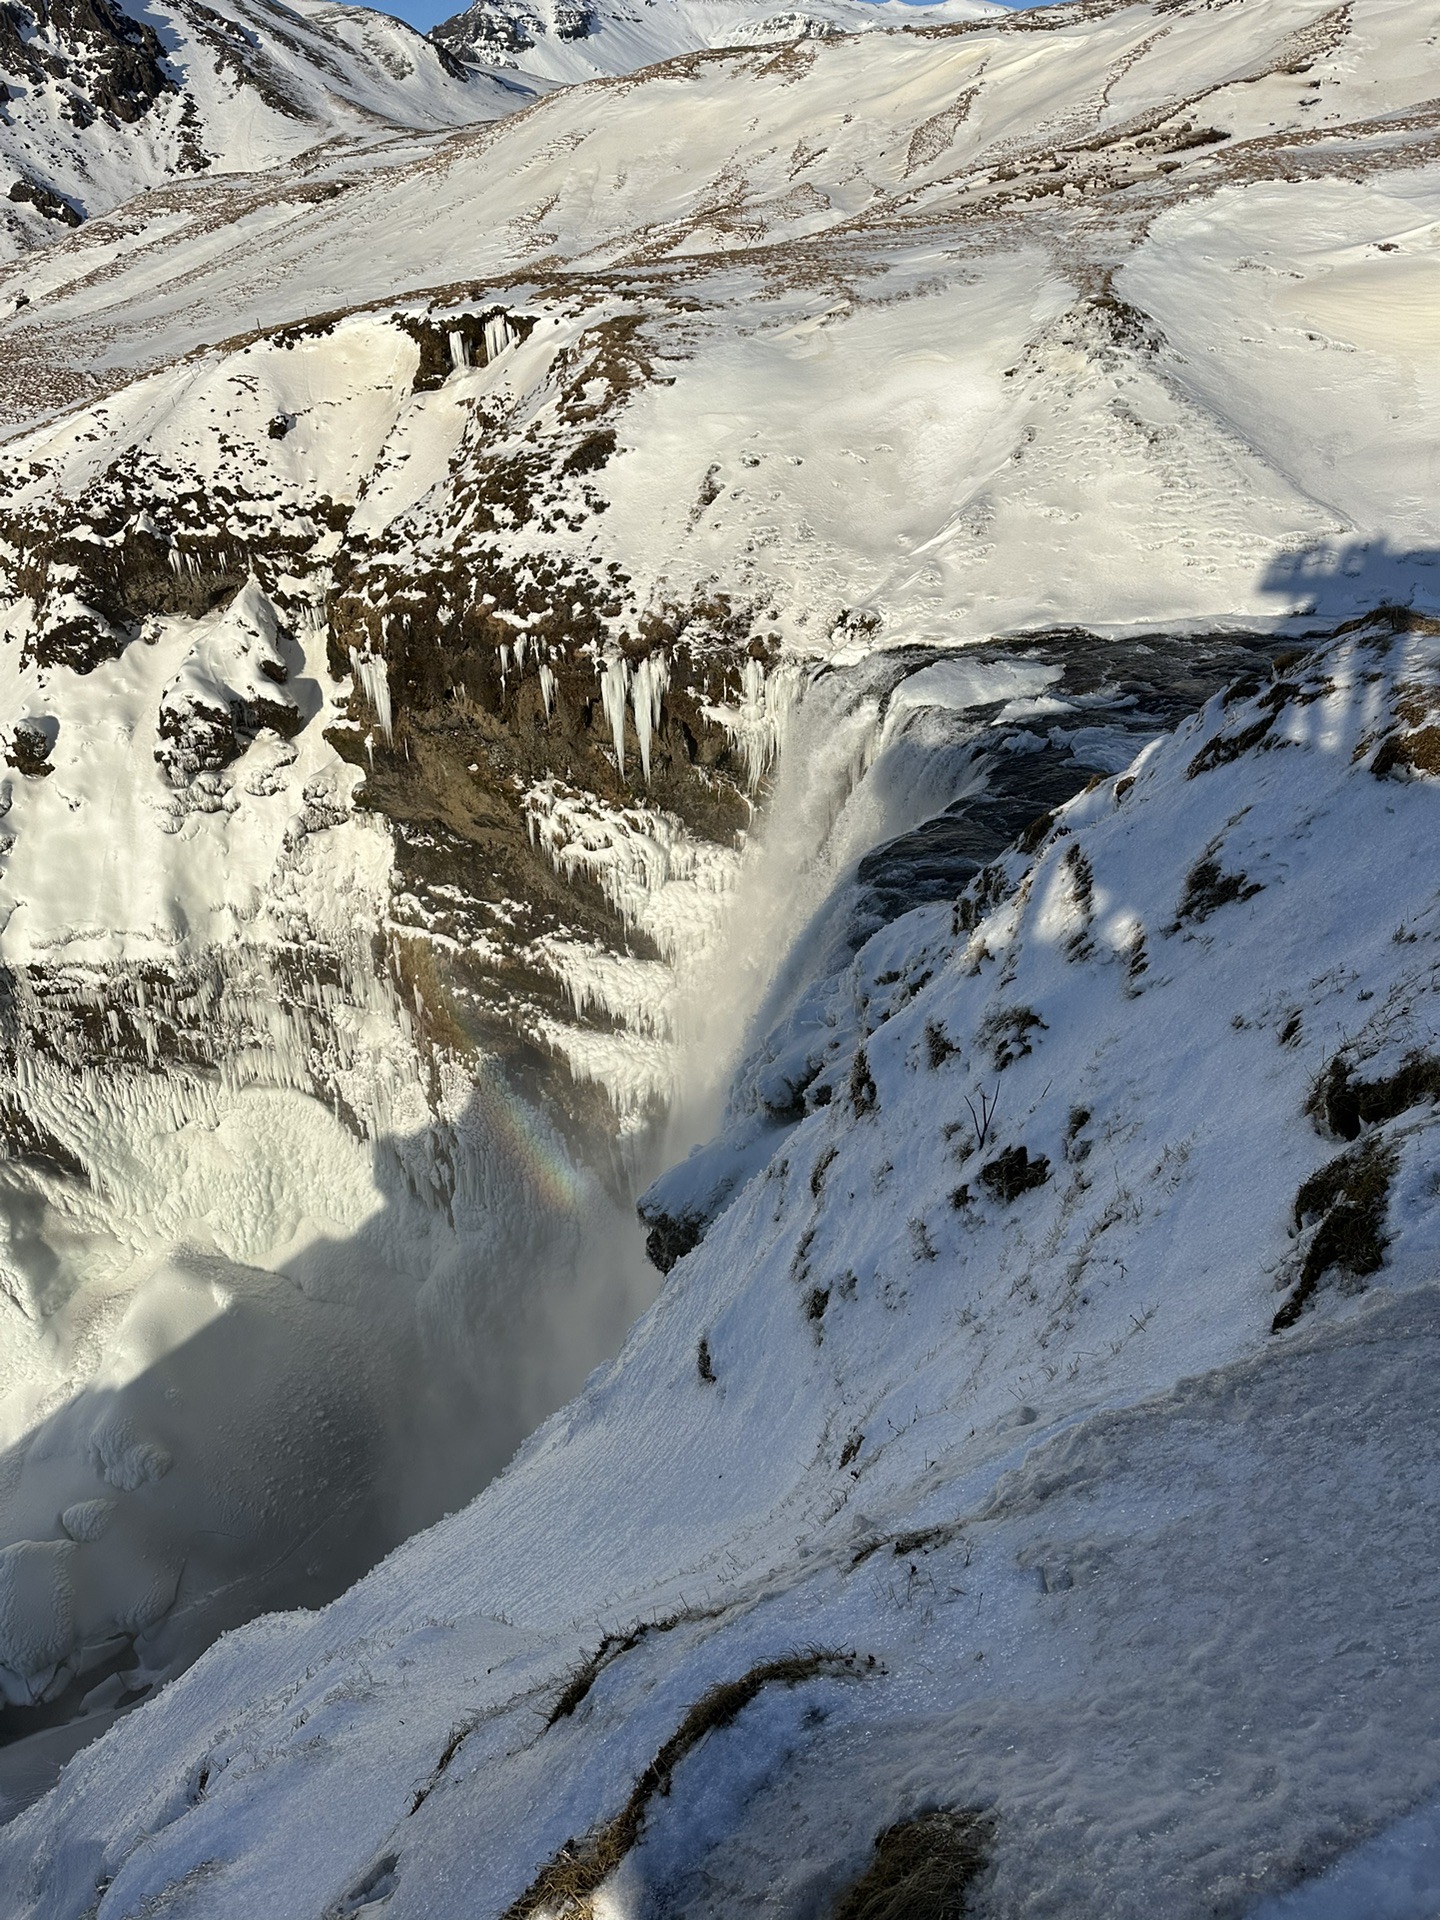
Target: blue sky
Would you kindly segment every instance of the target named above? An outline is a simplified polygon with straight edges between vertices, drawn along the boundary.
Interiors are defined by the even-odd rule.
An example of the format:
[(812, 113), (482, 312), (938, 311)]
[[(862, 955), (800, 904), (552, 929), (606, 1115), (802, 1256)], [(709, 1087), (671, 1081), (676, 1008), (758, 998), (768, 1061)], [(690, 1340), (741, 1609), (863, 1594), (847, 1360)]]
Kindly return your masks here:
[[(469, 0), (384, 0), (379, 9), (396, 15), (423, 30), (427, 30), (447, 18), (462, 10)], [(1051, 0), (1001, 0), (1002, 4), (1016, 7), (1034, 4), (1049, 4)], [(909, 0), (909, 4), (918, 4), (921, 0)]]

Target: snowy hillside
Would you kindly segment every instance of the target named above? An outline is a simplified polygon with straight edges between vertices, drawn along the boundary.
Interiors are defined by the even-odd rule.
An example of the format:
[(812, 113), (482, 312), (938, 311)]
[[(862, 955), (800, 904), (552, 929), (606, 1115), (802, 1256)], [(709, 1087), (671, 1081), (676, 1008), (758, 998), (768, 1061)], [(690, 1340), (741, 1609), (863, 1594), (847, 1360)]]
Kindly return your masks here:
[(30, 6), (26, 0), (5, 0), (0, 9), (0, 173), (7, 197), (0, 204), (0, 259), (54, 242), (68, 227), (174, 178), (270, 167), (337, 140), (373, 142), (403, 130), (439, 129), (493, 118), (525, 101), (526, 92), (461, 67), (426, 38), (382, 12), (312, 1), (239, 0), (216, 8), (183, 0), (128, 10), (118, 1)]
[(836, 972), (815, 976), (740, 1079), (763, 1099), (776, 1061), (803, 1061), (769, 1158), (681, 1264), (621, 1355), (474, 1506), (403, 1551), (324, 1614), (271, 1620), (229, 1640), (73, 1764), (58, 1791), (0, 1840), (22, 1914), (446, 1914), (828, 1912), (883, 1830), (937, 1806), (956, 1877), (974, 1868), (978, 1913), (1240, 1915), (1438, 1791), (1433, 1714), (1440, 1625), (1432, 1584), (1436, 1344), (1434, 751), (1440, 660), (1428, 623), (1379, 622), (1248, 683), (1061, 812), (958, 896), (893, 919)]
[[(1407, 1875), (1435, 1792), (1432, 1573), (1418, 1519), (1433, 1491), (1431, 870), (1436, 680), (1440, 15), (1409, 0), (1149, 0), (709, 49), (455, 128), (499, 101), (397, 25), (336, 7), (246, 17), (301, 102), (275, 108), (234, 74), (200, 105), (225, 136), (203, 176), (165, 178), (0, 273), (0, 1813), (60, 1788), (0, 1833), (0, 1882), (27, 1916), (698, 1914), (875, 1917), (840, 1894), (894, 1822), (877, 1874), (916, 1848), (989, 1915), (1240, 1915), (1418, 1807), (1387, 1859)], [(181, 98), (161, 87), (133, 120), (64, 130), (136, 165)], [(106, 54), (112, 89), (146, 86), (144, 33)]]
[(794, 43), (886, 28), (896, 30), (994, 18), (1002, 9), (992, 0), (937, 0), (917, 8), (896, 0), (800, 0), (800, 4), (767, 6), (760, 0), (478, 0), (434, 29), (432, 38), (460, 58), (490, 68), (518, 69), (521, 75), (564, 84), (632, 72), (677, 56), (713, 48)]

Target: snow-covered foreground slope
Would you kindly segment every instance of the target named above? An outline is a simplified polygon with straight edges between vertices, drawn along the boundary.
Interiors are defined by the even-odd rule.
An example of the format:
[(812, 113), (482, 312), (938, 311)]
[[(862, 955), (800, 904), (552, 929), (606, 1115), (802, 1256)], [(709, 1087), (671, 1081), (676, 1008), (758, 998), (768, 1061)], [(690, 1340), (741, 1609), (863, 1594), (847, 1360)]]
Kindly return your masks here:
[(0, 200), (0, 257), (11, 258), (51, 242), (68, 227), (177, 177), (266, 169), (333, 142), (370, 143), (406, 130), (439, 129), (492, 119), (530, 98), (530, 90), (463, 67), (423, 36), (383, 13), (318, 0), (241, 0), (215, 7), (185, 1), (127, 9), (119, 3), (28, 5), (25, 0), (5, 0), (0, 15), (0, 167), (7, 199)]
[(1440, 1625), (1429, 1573), (1436, 1478), (1436, 900), (1432, 859), (1440, 653), (1426, 622), (1375, 622), (1248, 683), (1061, 811), (960, 895), (892, 919), (836, 971), (816, 977), (740, 1078), (754, 1089), (764, 1059), (805, 1057), (774, 1151), (680, 1264), (620, 1355), (471, 1508), (405, 1548), (322, 1615), (271, 1619), (231, 1637), (72, 1764), (59, 1789), (0, 1841), (21, 1914), (443, 1914), (828, 1912), (882, 1830), (930, 1809), (969, 1810), (977, 1914), (1240, 1915), (1437, 1791), (1433, 1720)]

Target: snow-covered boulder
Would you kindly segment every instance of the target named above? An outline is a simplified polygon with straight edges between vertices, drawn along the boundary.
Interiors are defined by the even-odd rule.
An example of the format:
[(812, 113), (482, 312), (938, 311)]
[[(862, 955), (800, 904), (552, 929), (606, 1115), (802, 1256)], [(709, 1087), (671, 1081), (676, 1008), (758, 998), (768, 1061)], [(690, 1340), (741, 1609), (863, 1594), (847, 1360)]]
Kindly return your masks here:
[(253, 576), (227, 608), (202, 631), (175, 678), (165, 688), (160, 698), (156, 755), (173, 785), (183, 786), (199, 771), (215, 771), (229, 764), (258, 733), (267, 729), (286, 741), (293, 738), (310, 717), (287, 687), (291, 675), (285, 652), (297, 653), (272, 604)]

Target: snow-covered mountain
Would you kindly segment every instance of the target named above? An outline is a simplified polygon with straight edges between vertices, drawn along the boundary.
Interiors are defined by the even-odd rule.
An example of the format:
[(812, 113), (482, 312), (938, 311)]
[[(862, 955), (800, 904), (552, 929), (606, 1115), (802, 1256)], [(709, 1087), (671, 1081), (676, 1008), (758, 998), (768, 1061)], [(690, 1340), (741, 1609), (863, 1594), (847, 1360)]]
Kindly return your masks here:
[(646, 0), (641, 6), (503, 6), (484, 0), (426, 37), (384, 12), (322, 0), (227, 0), (218, 6), (175, 0), (127, 8), (120, 0), (2, 0), (0, 21), (0, 260), (50, 244), (85, 219), (178, 178), (266, 171), (312, 151), (482, 123), (516, 110), (555, 85), (618, 74), (712, 46), (786, 43), (813, 37), (986, 18), (999, 11), (989, 0), (942, 0), (920, 9), (894, 0), (803, 0), (799, 7), (770, 12), (752, 0)]
[(518, 69), (522, 75), (566, 84), (633, 72), (661, 61), (705, 50), (748, 45), (782, 45), (885, 28), (908, 29), (994, 18), (1001, 10), (995, 0), (937, 0), (922, 6), (907, 5), (904, 0), (802, 0), (768, 7), (763, 0), (474, 0), (473, 4), (434, 28), (432, 38), (461, 59), (489, 68)]
[[(268, 168), (165, 183), (0, 273), (0, 632), (4, 1471), (0, 1479), (0, 1788), (14, 1810), (95, 1734), (54, 1793), (0, 1834), (0, 1877), (25, 1915), (874, 1913), (852, 1881), (921, 1866), (980, 1913), (1240, 1914), (1435, 1794), (1432, 1584), (1420, 1517), (1434, 1473), (1430, 1340), (1434, 748), (1439, 34), (1399, 0), (1185, 0), (728, 48), (546, 97), (495, 124), (345, 143)], [(418, 1525), (465, 1504), (660, 1291), (625, 1348), (484, 1493), (321, 1613), (218, 1632), (271, 1606), (324, 1601)]]
[(173, 178), (272, 167), (334, 141), (371, 142), (405, 131), (440, 129), (493, 118), (531, 96), (462, 65), (422, 35), (383, 13), (316, 0), (225, 0), (217, 7), (186, 0), (130, 8), (102, 0), (4, 0), (0, 17), (0, 259), (49, 243), (67, 228)]

